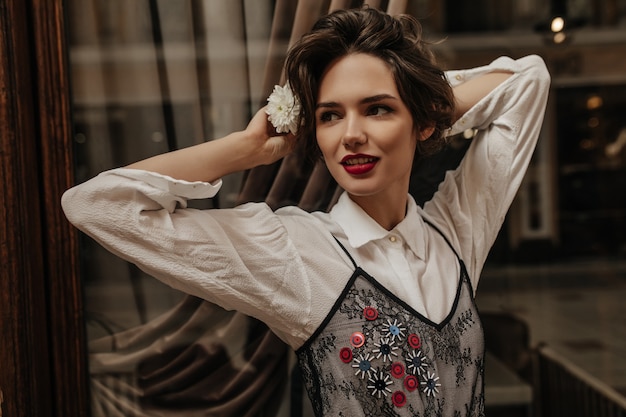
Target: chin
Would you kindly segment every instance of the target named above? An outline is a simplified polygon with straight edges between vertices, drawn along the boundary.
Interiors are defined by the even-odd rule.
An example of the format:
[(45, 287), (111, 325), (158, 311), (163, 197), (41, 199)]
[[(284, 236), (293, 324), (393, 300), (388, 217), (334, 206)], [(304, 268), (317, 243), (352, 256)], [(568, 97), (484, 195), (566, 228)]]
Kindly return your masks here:
[(381, 190), (377, 188), (367, 187), (353, 187), (355, 186), (349, 187), (350, 186), (343, 187), (342, 187), (349, 195), (357, 197), (367, 197), (376, 195), (380, 194)]

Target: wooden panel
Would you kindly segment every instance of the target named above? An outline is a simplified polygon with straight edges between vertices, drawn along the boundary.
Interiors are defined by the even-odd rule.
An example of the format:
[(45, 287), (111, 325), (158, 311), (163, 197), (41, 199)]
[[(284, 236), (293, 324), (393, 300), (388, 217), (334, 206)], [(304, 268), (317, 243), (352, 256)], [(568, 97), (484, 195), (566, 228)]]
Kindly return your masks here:
[(2, 401), (0, 414), (8, 416), (50, 416), (50, 375), (46, 352), (48, 343), (45, 321), (45, 308), (46, 304), (43, 259), (40, 242), (41, 223), (38, 219), (41, 205), (38, 193), (37, 177), (39, 169), (36, 156), (35, 127), (33, 121), (32, 82), (29, 64), (28, 25), (26, 3), (17, 1), (0, 0), (0, 107), (0, 191), (3, 201), (0, 205), (0, 289), (0, 332), (2, 343), (0, 350), (0, 397)]
[(75, 247), (76, 237), (64, 219), (59, 206), (60, 194), (71, 182), (69, 102), (62, 6), (60, 0), (46, 1), (0, 0), (0, 185), (3, 202), (0, 206), (0, 257), (0, 333), (2, 340), (0, 351), (0, 416), (86, 416), (87, 386), (83, 368), (84, 346), (82, 312), (76, 271)]
[(70, 226), (62, 212), (60, 205), (61, 194), (73, 184), (72, 135), (70, 108), (70, 94), (64, 14), (62, 0), (32, 0), (32, 34), (36, 66), (35, 81), (37, 88), (35, 115), (39, 130), (36, 135), (40, 152), (39, 159), (41, 166), (39, 183), (42, 212), (41, 217), (44, 227), (41, 236), (41, 249), (43, 253), (48, 304), (47, 317), (50, 337), (49, 350), (53, 381), (51, 393), (55, 404), (55, 416), (77, 416), (86, 415), (89, 403), (83, 311), (81, 283), (79, 279), (77, 261), (78, 251), (76, 231)]

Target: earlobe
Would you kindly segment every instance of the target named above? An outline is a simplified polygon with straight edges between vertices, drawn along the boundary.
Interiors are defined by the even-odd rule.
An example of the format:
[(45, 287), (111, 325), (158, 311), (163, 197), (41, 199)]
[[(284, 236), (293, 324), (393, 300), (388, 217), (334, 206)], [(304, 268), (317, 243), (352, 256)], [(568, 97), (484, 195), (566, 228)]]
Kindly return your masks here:
[(424, 141), (428, 139), (433, 133), (435, 129), (435, 125), (431, 125), (420, 130), (419, 135), (418, 137), (419, 141)]

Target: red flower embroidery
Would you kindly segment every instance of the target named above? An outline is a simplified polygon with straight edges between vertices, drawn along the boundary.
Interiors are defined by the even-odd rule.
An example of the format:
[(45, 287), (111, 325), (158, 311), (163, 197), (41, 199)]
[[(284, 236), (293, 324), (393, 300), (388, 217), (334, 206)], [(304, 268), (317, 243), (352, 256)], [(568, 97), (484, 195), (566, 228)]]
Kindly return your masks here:
[(399, 362), (395, 362), (391, 364), (391, 374), (393, 377), (398, 379), (403, 377), (405, 373), (405, 368), (403, 364)]
[(350, 340), (350, 342), (353, 347), (358, 348), (364, 345), (365, 343), (365, 337), (363, 333), (359, 332), (355, 332), (351, 335)]
[(369, 321), (377, 320), (378, 316), (378, 311), (373, 307), (369, 306), (364, 308), (363, 314), (365, 319)]
[(409, 375), (405, 378), (404, 382), (404, 386), (407, 390), (411, 392), (417, 389), (419, 385), (419, 382), (417, 378), (413, 375)]
[(339, 355), (343, 363), (349, 363), (351, 362), (353, 358), (353, 354), (351, 349), (347, 347), (343, 347), (340, 351)]
[(397, 391), (392, 394), (392, 400), (393, 404), (397, 407), (401, 407), (405, 405), (407, 399), (405, 394), (401, 391)]
[(414, 333), (413, 333), (408, 336), (408, 342), (411, 347), (415, 349), (417, 349), (421, 347), (421, 341), (418, 335)]

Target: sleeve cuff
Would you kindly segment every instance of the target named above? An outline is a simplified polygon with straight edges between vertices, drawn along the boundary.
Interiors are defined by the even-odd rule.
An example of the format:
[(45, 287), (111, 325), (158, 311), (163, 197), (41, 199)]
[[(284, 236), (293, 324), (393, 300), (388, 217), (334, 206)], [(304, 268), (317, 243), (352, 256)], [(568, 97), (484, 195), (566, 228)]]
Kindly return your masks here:
[[(470, 69), (458, 70), (450, 70), (445, 72), (446, 77), (451, 86), (454, 87), (469, 80), (490, 72), (497, 71), (509, 71), (516, 73), (520, 71), (520, 65), (514, 59), (504, 56), (498, 58), (487, 65)], [(473, 116), (477, 116), (475, 109), (479, 102), (471, 109), (460, 118), (446, 131), (445, 136), (450, 137), (462, 133), (469, 129), (473, 129), (477, 127)], [(473, 135), (468, 135), (468, 137), (473, 137)]]
[(124, 168), (119, 168), (108, 172), (127, 178), (141, 181), (160, 190), (168, 192), (178, 197), (190, 200), (197, 199), (202, 199), (214, 197), (221, 188), (223, 180), (219, 179), (213, 182), (207, 182), (199, 181), (191, 182), (183, 180), (175, 179), (171, 177), (153, 172), (143, 170)]

